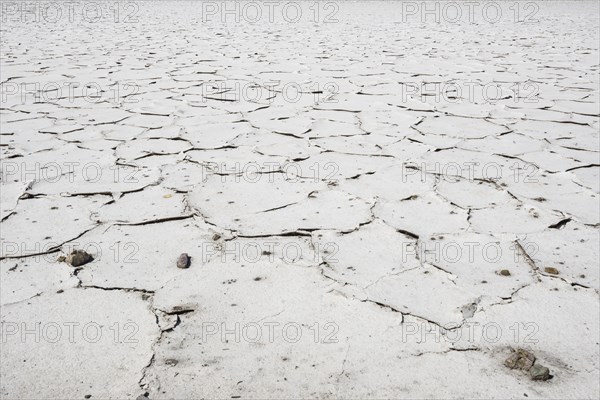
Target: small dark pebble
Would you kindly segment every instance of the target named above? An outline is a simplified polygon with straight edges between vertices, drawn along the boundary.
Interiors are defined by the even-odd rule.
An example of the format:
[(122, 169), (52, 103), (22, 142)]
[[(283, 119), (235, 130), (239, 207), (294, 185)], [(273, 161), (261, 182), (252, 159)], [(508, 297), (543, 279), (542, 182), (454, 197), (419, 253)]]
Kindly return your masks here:
[(73, 250), (70, 254), (66, 256), (65, 261), (69, 264), (74, 267), (78, 267), (86, 264), (94, 260), (90, 254), (83, 250)]
[(534, 364), (531, 368), (529, 372), (532, 380), (540, 380), (544, 381), (550, 379), (550, 375), (549, 370), (548, 368), (539, 364)]
[(185, 269), (189, 267), (191, 258), (189, 257), (187, 253), (182, 253), (179, 257), (177, 261), (177, 267), (181, 269)]
[(510, 271), (506, 269), (503, 269), (499, 271), (499, 274), (502, 276), (511, 276), (511, 275)]

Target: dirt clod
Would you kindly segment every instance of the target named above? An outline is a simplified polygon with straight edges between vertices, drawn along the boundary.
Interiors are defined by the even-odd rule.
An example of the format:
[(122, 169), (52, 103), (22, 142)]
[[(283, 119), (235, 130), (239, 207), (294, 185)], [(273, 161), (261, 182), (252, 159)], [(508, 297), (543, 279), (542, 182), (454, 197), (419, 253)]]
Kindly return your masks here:
[(527, 371), (533, 366), (536, 359), (533, 354), (523, 349), (517, 349), (505, 360), (504, 365), (511, 369), (517, 369)]

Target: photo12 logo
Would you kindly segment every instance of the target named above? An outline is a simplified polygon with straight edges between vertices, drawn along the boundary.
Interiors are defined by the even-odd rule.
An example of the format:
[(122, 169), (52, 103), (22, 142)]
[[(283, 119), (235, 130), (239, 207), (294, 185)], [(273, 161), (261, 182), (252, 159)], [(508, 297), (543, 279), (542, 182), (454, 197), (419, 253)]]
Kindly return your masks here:
[(402, 342), (405, 343), (416, 340), (420, 343), (434, 342), (463, 343), (476, 346), (493, 344), (498, 342), (504, 338), (516, 344), (536, 344), (540, 340), (535, 337), (539, 331), (539, 326), (536, 322), (522, 321), (517, 321), (508, 326), (503, 326), (498, 323), (493, 321), (482, 323), (467, 321), (459, 325), (450, 323), (443, 326), (438, 326), (429, 322), (404, 322), (400, 327), (402, 334)]
[(292, 1), (281, 2), (275, 1), (201, 1), (202, 13), (202, 22), (239, 23), (247, 23), (251, 24), (262, 23), (296, 23), (300, 22), (327, 23), (335, 23), (339, 22), (337, 15), (340, 9), (338, 2), (326, 1), (328, 2)]
[(285, 180), (292, 183), (306, 180), (316, 182), (322, 181), (337, 182), (336, 176), (338, 175), (340, 168), (338, 164), (334, 162), (315, 162), (309, 165), (291, 161), (282, 162), (272, 161), (239, 163), (241, 162), (214, 162), (210, 161), (202, 164), (206, 167), (201, 172), (201, 181), (205, 183), (210, 176), (220, 176), (220, 180), (224, 183), (233, 181), (238, 182), (244, 181), (249, 183), (266, 182), (275, 184), (279, 182), (279, 177), (275, 173), (282, 174)]
[(86, 322), (57, 322), (53, 321), (41, 322), (30, 322), (2, 321), (0, 325), (1, 341), (2, 345), (13, 341), (17, 341), (21, 343), (57, 343), (62, 342), (74, 344), (83, 342), (88, 343), (99, 343), (103, 338), (111, 341), (116, 344), (135, 344), (139, 341), (136, 337), (140, 327), (132, 321), (128, 321), (122, 324), (119, 322), (115, 322), (109, 325), (92, 321)]
[(201, 86), (202, 92), (202, 102), (206, 103), (211, 101), (239, 102), (246, 101), (250, 102), (270, 104), (276, 101), (276, 99), (281, 99), (286, 103), (296, 104), (305, 97), (315, 103), (338, 103), (335, 95), (339, 93), (339, 85), (335, 82), (326, 82), (324, 83), (316, 82), (309, 84), (294, 82), (287, 82), (283, 83), (278, 81), (257, 83), (259, 82), (238, 82), (216, 81), (206, 83)]
[(19, 23), (28, 24), (35, 23), (56, 24), (84, 22), (89, 23), (107, 22), (118, 23), (138, 23), (139, 2), (129, 1), (66, 1), (2, 1), (0, 7), (1, 19), (3, 23)]
[(319, 243), (314, 243), (310, 251), (299, 243), (292, 240), (287, 242), (267, 241), (231, 242), (227, 241), (220, 243), (206, 242), (202, 244), (202, 262), (206, 263), (214, 259), (219, 259), (223, 262), (236, 262), (244, 261), (252, 264), (259, 262), (267, 261), (271, 263), (280, 260), (287, 264), (293, 264), (302, 259), (316, 263), (325, 262), (329, 264), (334, 264), (338, 262), (336, 255), (339, 251), (339, 245), (333, 242)]
[(304, 338), (318, 344), (332, 344), (340, 342), (337, 336), (340, 327), (335, 322), (328, 322), (321, 324), (317, 322), (310, 324), (294, 322), (288, 322), (282, 323), (273, 321), (243, 322), (212, 322), (208, 321), (202, 323), (200, 340), (205, 343), (212, 341), (219, 341), (223, 343), (256, 343), (271, 344), (277, 342), (290, 343), (292, 344), (297, 343)]
[(400, 94), (402, 101), (407, 101), (410, 99), (416, 99), (423, 102), (432, 103), (461, 103), (465, 102), (469, 103), (478, 104), (484, 103), (489, 104), (495, 104), (501, 101), (508, 102), (516, 104), (523, 103), (533, 104), (538, 102), (540, 90), (538, 83), (530, 81), (511, 83), (463, 81), (431, 82), (415, 81), (417, 82), (403, 82), (401, 87)]
[(132, 81), (124, 82), (113, 82), (109, 84), (96, 82), (83, 82), (63, 81), (41, 82), (15, 82), (10, 81), (0, 84), (1, 103), (10, 106), (11, 102), (19, 104), (49, 103), (58, 102), (58, 101), (72, 103), (79, 99), (89, 103), (97, 103), (106, 102), (114, 104), (129, 103), (136, 103), (140, 100), (135, 96), (139, 93), (139, 88), (138, 84)]
[(402, 22), (437, 23), (443, 23), (458, 24), (462, 23), (479, 24), (495, 24), (501, 22), (530, 23), (538, 23), (539, 21), (536, 17), (541, 8), (537, 1), (503, 1), (499, 2), (491, 1), (402, 1), (401, 8)]
[(111, 165), (106, 168), (95, 162), (88, 162), (84, 163), (67, 161), (59, 162), (54, 161), (46, 162), (35, 162), (4, 160), (0, 163), (0, 182), (34, 182), (45, 181), (51, 183), (66, 182), (71, 183), (84, 181), (91, 183), (96, 183), (102, 181), (116, 183), (137, 184), (139, 181), (138, 177), (142, 174), (143, 170), (134, 166), (126, 165)]
[(140, 253), (140, 246), (135, 241), (117, 241), (107, 247), (103, 247), (99, 242), (86, 242), (72, 241), (68, 243), (62, 243), (50, 241), (41, 243), (39, 242), (15, 242), (3, 240), (0, 243), (0, 258), (7, 259), (26, 257), (34, 262), (54, 263), (64, 261), (69, 254), (78, 251), (83, 251), (91, 256), (91, 259), (97, 262), (105, 258), (110, 262), (128, 264), (135, 264), (140, 261), (137, 257)]

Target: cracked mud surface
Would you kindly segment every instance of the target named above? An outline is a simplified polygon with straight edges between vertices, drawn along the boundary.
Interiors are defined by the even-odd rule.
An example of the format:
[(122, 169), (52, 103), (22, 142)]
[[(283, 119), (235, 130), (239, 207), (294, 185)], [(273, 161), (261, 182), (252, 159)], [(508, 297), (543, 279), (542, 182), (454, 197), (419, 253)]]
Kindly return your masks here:
[[(600, 183), (598, 3), (539, 2), (538, 23), (440, 23), (401, 20), (400, 3), (337, 3), (336, 23), (286, 22), (262, 23), (203, 21), (197, 2), (137, 2), (136, 23), (69, 21), (24, 24), (10, 19), (2, 26), (1, 183), (1, 397), (8, 398), (151, 398), (597, 398), (600, 394), (599, 296), (600, 282)], [(537, 382), (502, 365), (511, 348), (526, 347), (551, 370), (552, 380)], [(76, 249), (85, 249), (94, 259), (76, 269), (57, 259)], [(177, 258), (184, 252), (192, 258), (188, 269), (177, 268)], [(87, 84), (98, 91), (64, 90), (68, 84)]]

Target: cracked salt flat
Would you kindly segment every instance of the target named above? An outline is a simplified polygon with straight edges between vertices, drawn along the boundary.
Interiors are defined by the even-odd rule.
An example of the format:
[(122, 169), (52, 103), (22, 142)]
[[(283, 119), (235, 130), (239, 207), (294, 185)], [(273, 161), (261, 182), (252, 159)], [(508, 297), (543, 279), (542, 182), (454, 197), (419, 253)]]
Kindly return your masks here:
[[(402, 19), (403, 2), (335, 2), (335, 24), (320, 20), (240, 22), (205, 21), (198, 2), (137, 2), (136, 22), (42, 21), (23, 23), (8, 6), (2, 26), (2, 103), (0, 108), (1, 200), (0, 298), (2, 330), (0, 396), (8, 398), (510, 398), (599, 398), (600, 150), (599, 119), (598, 4), (594, 2), (538, 1), (535, 24), (505, 20), (493, 25), (480, 17), (475, 23)], [(513, 347), (530, 349), (554, 377), (538, 382), (502, 364)], [(60, 260), (74, 249), (85, 249), (94, 259), (76, 268)], [(181, 252), (192, 258), (188, 269), (176, 267)], [(506, 16), (515, 11), (499, 3)], [(302, 12), (314, 16), (306, 3)]]

